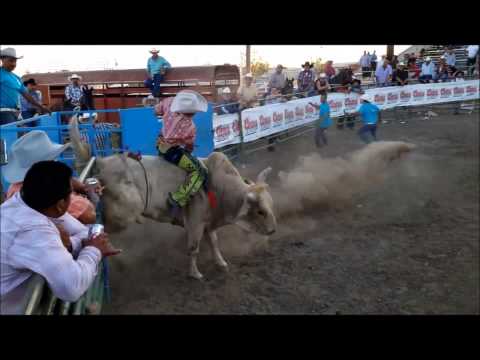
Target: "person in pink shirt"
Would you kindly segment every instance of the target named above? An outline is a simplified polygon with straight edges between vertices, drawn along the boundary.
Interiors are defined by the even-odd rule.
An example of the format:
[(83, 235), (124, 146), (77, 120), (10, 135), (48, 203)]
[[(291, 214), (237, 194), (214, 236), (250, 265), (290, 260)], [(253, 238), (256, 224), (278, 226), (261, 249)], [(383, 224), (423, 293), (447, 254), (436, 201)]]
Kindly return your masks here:
[(207, 111), (208, 105), (206, 99), (197, 92), (190, 90), (180, 91), (175, 97), (164, 98), (159, 104), (155, 106), (155, 111), (157, 115), (162, 116), (163, 122), (162, 130), (157, 142), (157, 147), (159, 154), (165, 158), (165, 160), (179, 167), (187, 172), (188, 176), (186, 182), (179, 187), (175, 192), (169, 194), (167, 203), (174, 219), (178, 217), (182, 208), (187, 205), (191, 197), (197, 193), (204, 184), (207, 176), (205, 169), (193, 155), (194, 145), (196, 130), (193, 120), (194, 113)]

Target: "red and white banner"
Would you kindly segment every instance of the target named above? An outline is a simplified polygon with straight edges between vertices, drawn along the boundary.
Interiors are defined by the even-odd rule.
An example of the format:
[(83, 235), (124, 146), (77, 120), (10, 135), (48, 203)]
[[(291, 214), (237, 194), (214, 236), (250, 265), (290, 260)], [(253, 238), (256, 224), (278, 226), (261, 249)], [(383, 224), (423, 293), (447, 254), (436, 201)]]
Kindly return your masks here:
[[(320, 104), (320, 96), (306, 98), (294, 100), (284, 103), (274, 104), (248, 109), (242, 111), (242, 122), (244, 142), (253, 141), (266, 136), (299, 126), (311, 123), (318, 118), (318, 111), (308, 103)], [(368, 89), (366, 93), (372, 96), (374, 103), (381, 109), (388, 109), (399, 106), (413, 106), (448, 102), (453, 101), (466, 101), (480, 98), (478, 79), (469, 81), (411, 85), (400, 87), (392, 87)], [(219, 116), (214, 115), (213, 123), (214, 131), (214, 145), (216, 149), (223, 146), (240, 142), (240, 126), (238, 114), (230, 114)], [(347, 113), (356, 111), (361, 103), (358, 94), (330, 93), (328, 99), (332, 117), (337, 117)]]

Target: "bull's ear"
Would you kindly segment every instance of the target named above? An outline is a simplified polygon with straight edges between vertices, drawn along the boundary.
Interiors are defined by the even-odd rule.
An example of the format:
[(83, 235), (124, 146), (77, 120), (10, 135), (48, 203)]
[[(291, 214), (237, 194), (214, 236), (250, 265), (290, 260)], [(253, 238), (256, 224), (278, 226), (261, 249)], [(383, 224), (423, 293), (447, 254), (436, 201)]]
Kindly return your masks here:
[(269, 167), (261, 171), (257, 177), (257, 183), (266, 183), (266, 179), (268, 175), (272, 170), (272, 169), (273, 168)]

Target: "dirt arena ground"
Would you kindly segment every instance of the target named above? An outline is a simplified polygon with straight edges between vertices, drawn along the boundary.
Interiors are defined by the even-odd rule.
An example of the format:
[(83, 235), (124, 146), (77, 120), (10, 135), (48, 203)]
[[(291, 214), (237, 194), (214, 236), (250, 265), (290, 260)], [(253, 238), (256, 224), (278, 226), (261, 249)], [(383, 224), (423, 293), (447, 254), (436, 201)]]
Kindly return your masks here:
[[(426, 121), (414, 116), (407, 125), (392, 123), (381, 126), (378, 131), (380, 140), (400, 140), (416, 144), (418, 148), (406, 158), (392, 165), (384, 182), (354, 196), (349, 203), (340, 208), (324, 207), (281, 221), (277, 232), (268, 240), (244, 233), (231, 225), (219, 231), (220, 244), (230, 268), (229, 273), (221, 273), (212, 262), (208, 245), (202, 242), (199, 270), (207, 277), (203, 283), (187, 278), (188, 261), (183, 230), (166, 224), (133, 225), (128, 231), (112, 238), (116, 245), (124, 249), (124, 253), (111, 261), (112, 302), (103, 309), (105, 314), (479, 314), (479, 113), (454, 115), (449, 112)], [(246, 167), (240, 169), (243, 175), (254, 177), (264, 167), (272, 164), (271, 185), (275, 186), (278, 171), (290, 169), (300, 156), (316, 152), (311, 133), (278, 146), (275, 152), (264, 151), (246, 160)], [(364, 146), (353, 131), (332, 129), (328, 135), (331, 144), (320, 152), (325, 157), (343, 156)]]

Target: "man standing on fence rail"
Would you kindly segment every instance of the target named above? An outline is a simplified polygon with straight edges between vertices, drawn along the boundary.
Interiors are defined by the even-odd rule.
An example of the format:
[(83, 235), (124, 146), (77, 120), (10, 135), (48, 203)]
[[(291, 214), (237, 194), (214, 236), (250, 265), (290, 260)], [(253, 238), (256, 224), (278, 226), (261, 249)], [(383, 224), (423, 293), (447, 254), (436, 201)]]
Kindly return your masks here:
[(50, 110), (41, 104), (28, 93), (27, 89), (23, 84), (20, 78), (12, 72), (16, 67), (17, 59), (21, 59), (23, 57), (17, 57), (15, 48), (7, 48), (0, 50), (0, 59), (2, 63), (0, 70), (0, 125), (4, 125), (10, 123), (18, 121), (20, 112), (20, 94), (27, 100), (42, 112), (50, 113)]
[(54, 295), (64, 301), (76, 302), (92, 284), (96, 276), (99, 263), (103, 257), (119, 254), (121, 251), (114, 248), (108, 239), (108, 235), (104, 233), (92, 238), (88, 238), (88, 228), (77, 221), (66, 212), (69, 205), (72, 191), (72, 170), (62, 162), (50, 161), (42, 161), (33, 165), (26, 174), (22, 190), (1, 205), (0, 210), (2, 214), (0, 253), (0, 299), (1, 313), (19, 313), (18, 304), (26, 296), (28, 281), (35, 272), (45, 278)]
[(148, 59), (147, 66), (147, 74), (148, 78), (144, 82), (146, 87), (150, 89), (153, 96), (158, 98), (160, 95), (160, 85), (163, 80), (166, 73), (167, 69), (171, 68), (170, 63), (164, 58), (158, 55), (160, 51), (154, 48), (149, 52), (153, 55)]

